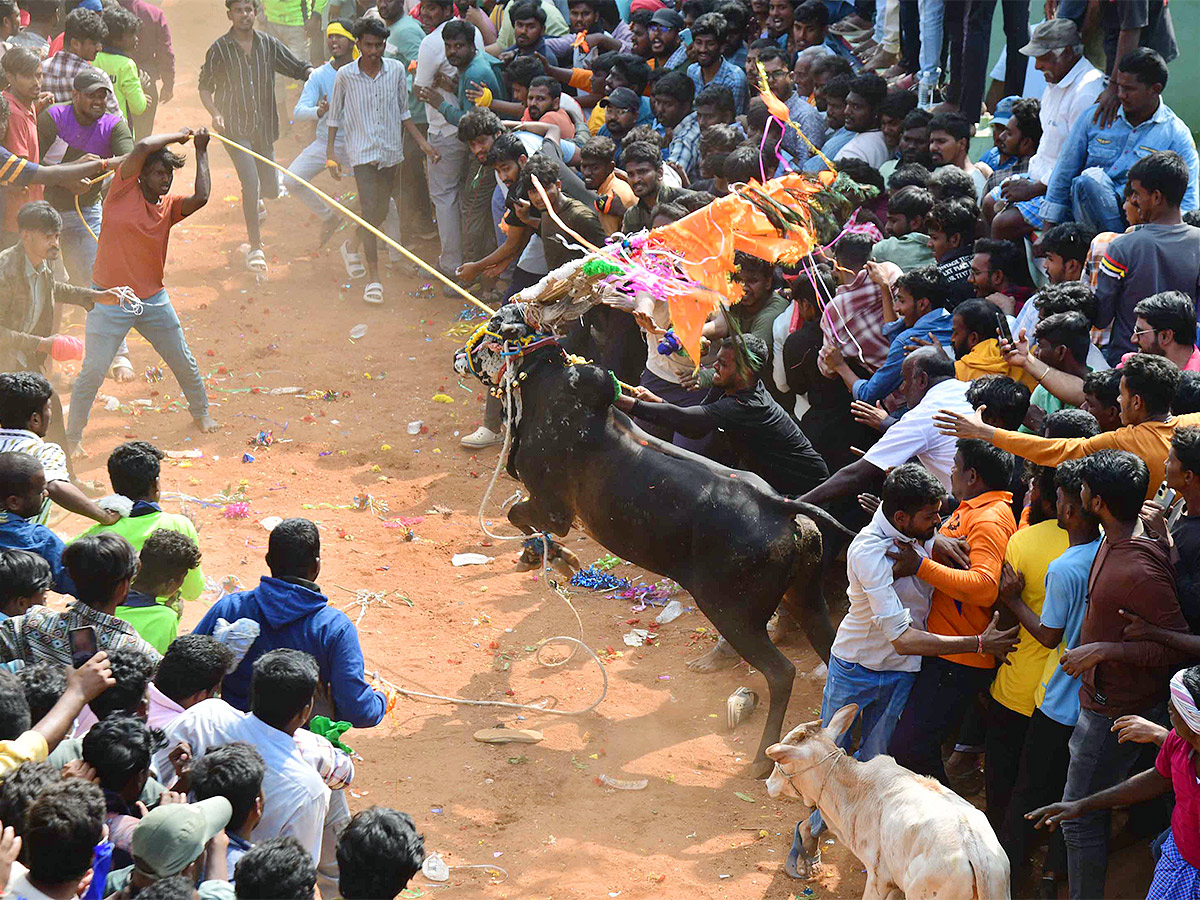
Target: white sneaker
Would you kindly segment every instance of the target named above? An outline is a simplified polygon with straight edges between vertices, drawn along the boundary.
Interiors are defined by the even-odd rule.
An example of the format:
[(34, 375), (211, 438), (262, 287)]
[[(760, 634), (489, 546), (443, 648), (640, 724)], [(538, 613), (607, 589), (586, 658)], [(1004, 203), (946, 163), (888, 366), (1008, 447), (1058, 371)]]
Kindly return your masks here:
[(480, 449), (496, 445), (502, 443), (503, 437), (485, 426), (481, 426), (475, 431), (461, 438), (460, 442), (461, 446), (471, 449)]

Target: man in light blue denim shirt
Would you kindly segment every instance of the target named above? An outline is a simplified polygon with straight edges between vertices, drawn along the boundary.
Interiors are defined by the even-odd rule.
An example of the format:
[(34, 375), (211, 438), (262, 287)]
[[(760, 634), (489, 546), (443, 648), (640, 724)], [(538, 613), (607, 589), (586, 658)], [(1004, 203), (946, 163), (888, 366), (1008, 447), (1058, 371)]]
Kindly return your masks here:
[(1154, 151), (1173, 150), (1183, 158), (1191, 175), (1182, 206), (1183, 211), (1197, 209), (1198, 154), (1188, 126), (1160, 99), (1168, 77), (1167, 66), (1158, 52), (1140, 47), (1125, 56), (1117, 66), (1116, 79), (1121, 108), (1116, 119), (1107, 128), (1093, 122), (1094, 107), (1085, 111), (1075, 122), (1049, 181), (1041, 216), (1046, 226), (1072, 219), (1091, 230), (1120, 232), (1125, 230), (1120, 208), (1126, 175), (1135, 162)]

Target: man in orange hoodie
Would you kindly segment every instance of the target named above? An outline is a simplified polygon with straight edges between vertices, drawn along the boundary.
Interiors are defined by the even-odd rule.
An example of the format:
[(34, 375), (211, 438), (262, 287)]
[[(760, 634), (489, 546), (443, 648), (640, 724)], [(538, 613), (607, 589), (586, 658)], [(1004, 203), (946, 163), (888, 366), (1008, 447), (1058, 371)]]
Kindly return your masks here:
[(982, 652), (982, 637), (998, 595), (1001, 571), (1008, 541), (1016, 529), (1008, 487), (1014, 462), (1012, 455), (979, 440), (959, 440), (951, 477), (953, 492), (960, 505), (940, 529), (941, 534), (954, 538), (964, 538), (970, 546), (970, 568), (956, 569), (933, 561), (909, 545), (898, 544), (894, 554), (893, 577), (898, 578), (913, 575), (934, 587), (926, 628), (931, 633), (952, 636), (976, 636), (979, 640), (978, 652), (926, 658), (890, 742), (888, 751), (902, 766), (948, 783), (941, 757), (941, 743), (957, 726), (968, 706), (991, 682), (996, 664), (995, 658)]

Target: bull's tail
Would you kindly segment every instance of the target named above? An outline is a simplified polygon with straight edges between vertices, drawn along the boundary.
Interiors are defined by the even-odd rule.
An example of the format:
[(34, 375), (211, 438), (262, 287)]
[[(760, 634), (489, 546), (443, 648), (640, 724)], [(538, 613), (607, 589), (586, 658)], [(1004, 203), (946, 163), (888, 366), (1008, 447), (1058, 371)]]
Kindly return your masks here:
[(850, 538), (854, 538), (857, 533), (849, 529), (827, 511), (813, 504), (803, 501), (784, 497), (780, 497), (780, 502), (788, 509), (805, 515), (813, 519), (818, 520), (839, 531)]
[(1010, 872), (1008, 859), (1003, 853), (997, 854), (982, 841), (974, 827), (965, 818), (961, 821), (964, 838), (964, 852), (973, 877), (973, 891), (972, 900), (1010, 900)]

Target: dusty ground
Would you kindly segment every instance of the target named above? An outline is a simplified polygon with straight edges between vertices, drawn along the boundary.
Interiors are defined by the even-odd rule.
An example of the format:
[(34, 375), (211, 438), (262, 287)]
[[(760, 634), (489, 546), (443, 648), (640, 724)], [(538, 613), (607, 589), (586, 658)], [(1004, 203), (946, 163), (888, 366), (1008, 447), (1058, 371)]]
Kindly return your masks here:
[[(231, 575), (249, 587), (265, 572), (263, 517), (301, 515), (318, 520), (325, 540), (321, 585), (338, 606), (353, 602), (358, 589), (387, 593), (390, 605), (369, 607), (359, 627), (368, 667), (405, 686), (434, 693), (525, 702), (553, 694), (561, 710), (588, 706), (602, 686), (591, 661), (552, 671), (537, 666), (527, 649), (546, 636), (578, 633), (572, 612), (532, 574), (514, 571), (515, 545), (489, 546), (475, 519), (498, 454), (494, 449), (475, 456), (458, 448), (458, 439), (481, 421), (483, 391), (455, 376), (449, 362), (462, 336), (447, 333), (465, 304), (419, 290), (431, 279), (398, 269), (384, 278), (388, 304), (380, 310), (361, 303), (362, 282), (348, 283), (335, 249), (316, 252), (317, 222), (294, 197), (271, 204), (264, 232), (271, 269), (270, 283), (260, 285), (242, 268), (238, 245), (245, 240), (235, 176), (224, 150), (212, 142), (213, 201), (173, 231), (167, 281), (224, 429), (211, 437), (193, 432), (173, 377), (102, 388), (123, 402), (118, 412), (96, 407), (84, 442), (94, 456), (80, 468), (83, 478), (105, 479), (104, 458), (116, 443), (136, 436), (171, 450), (202, 449), (204, 458), (166, 463), (162, 489), (205, 499), (240, 492), (251, 505), (248, 519), (226, 519), (219, 508), (185, 504), (200, 526), (205, 572), (218, 584)], [(620, 640), (632, 618), (651, 623), (656, 611), (632, 612), (630, 602), (573, 589), (588, 644), (607, 657), (608, 696), (597, 710), (578, 719), (463, 707), (401, 699), (382, 726), (346, 737), (362, 756), (351, 805), (387, 804), (412, 813), (429, 847), (453, 865), (503, 866), (509, 880), (496, 884), (484, 869), (453, 869), (450, 888), (433, 889), (418, 875), (425, 894), (468, 897), (637, 897), (788, 898), (804, 888), (781, 873), (799, 806), (775, 802), (744, 772), (764, 719), (761, 711), (731, 736), (724, 727), (724, 697), (743, 684), (765, 694), (765, 682), (744, 668), (707, 677), (690, 674), (683, 664), (707, 647), (706, 622), (695, 610), (661, 629), (656, 645), (632, 650)], [(178, 99), (159, 111), (158, 130), (208, 124), (194, 87), (205, 48), (228, 26), (216, 2), (166, 0), (179, 58)], [(541, 729), (546, 740), (535, 746), (488, 746), (472, 740), (474, 731), (500, 722)], [(861, 891), (860, 866), (842, 853), (813, 896), (857, 896)], [(787, 723), (815, 718), (821, 685), (799, 678)], [(386, 517), (416, 519), (413, 542), (373, 512), (352, 507), (362, 493), (387, 506)], [(449, 559), (460, 551), (481, 551), (497, 559), (485, 567), (453, 568)], [(643, 792), (620, 791), (598, 785), (598, 775), (650, 780)], [(162, 363), (144, 341), (131, 335), (137, 372)], [(292, 386), (340, 394), (332, 401), (261, 392)], [(572, 535), (569, 543), (588, 563), (604, 554), (600, 546)], [(802, 673), (817, 662), (807, 645), (792, 652)], [(266, 449), (247, 446), (261, 428), (272, 430), (275, 444)], [(184, 625), (197, 621), (215, 594), (189, 608)], [(190, 164), (177, 175), (176, 191), (189, 188), (195, 171)], [(285, 138), (276, 157), (290, 160), (301, 144)], [(499, 502), (517, 487), (504, 475), (494, 492)], [(406, 424), (423, 419), (429, 433), (409, 437)], [(436, 243), (412, 248), (425, 258), (436, 258)], [(83, 529), (81, 522), (59, 523), (63, 535)], [(347, 336), (360, 322), (369, 328), (360, 341)], [(504, 520), (498, 505), (487, 518)]]

